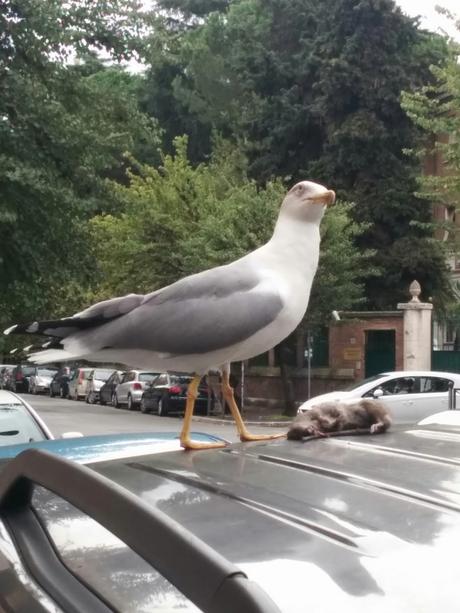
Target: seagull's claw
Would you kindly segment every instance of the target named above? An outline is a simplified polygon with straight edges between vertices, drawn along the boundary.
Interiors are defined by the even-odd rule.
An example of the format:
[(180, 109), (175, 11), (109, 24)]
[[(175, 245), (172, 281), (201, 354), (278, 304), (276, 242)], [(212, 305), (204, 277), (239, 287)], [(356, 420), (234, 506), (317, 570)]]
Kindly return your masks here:
[(209, 442), (200, 442), (194, 441), (188, 437), (184, 438), (180, 438), (181, 447), (187, 450), (198, 450), (209, 449), (222, 448), (227, 446), (227, 443), (223, 441)]
[(250, 434), (249, 432), (245, 432), (240, 435), (240, 440), (243, 442), (255, 441), (270, 440), (281, 438), (285, 438), (287, 433), (269, 434)]

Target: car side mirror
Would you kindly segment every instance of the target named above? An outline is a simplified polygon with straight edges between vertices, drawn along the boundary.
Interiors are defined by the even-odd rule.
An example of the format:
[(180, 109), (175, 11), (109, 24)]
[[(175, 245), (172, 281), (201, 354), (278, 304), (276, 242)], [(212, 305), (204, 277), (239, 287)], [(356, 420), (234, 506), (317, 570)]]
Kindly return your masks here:
[(373, 393), (373, 397), (377, 399), (383, 396), (384, 394), (383, 390), (381, 388), (377, 388)]

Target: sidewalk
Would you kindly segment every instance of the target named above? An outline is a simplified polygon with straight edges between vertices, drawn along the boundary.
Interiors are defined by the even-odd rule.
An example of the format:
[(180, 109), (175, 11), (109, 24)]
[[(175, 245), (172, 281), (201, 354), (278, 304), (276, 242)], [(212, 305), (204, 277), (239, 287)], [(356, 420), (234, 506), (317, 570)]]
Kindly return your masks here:
[[(287, 417), (273, 411), (268, 411), (259, 407), (251, 407), (244, 410), (242, 414), (245, 423), (249, 426), (261, 426), (279, 428), (287, 428), (294, 418), (292, 417)], [(229, 425), (234, 426), (235, 423), (231, 415), (225, 415), (225, 417), (220, 415), (216, 416), (207, 416), (193, 415), (193, 421), (198, 422), (210, 423), (222, 425)]]

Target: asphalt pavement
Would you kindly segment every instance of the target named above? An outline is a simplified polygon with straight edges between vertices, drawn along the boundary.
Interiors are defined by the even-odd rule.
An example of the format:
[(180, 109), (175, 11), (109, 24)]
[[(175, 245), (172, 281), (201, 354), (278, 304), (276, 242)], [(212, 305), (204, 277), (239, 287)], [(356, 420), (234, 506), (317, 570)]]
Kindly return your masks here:
[[(110, 406), (102, 406), (98, 404), (88, 404), (84, 401), (78, 401), (56, 398), (40, 395), (20, 394), (35, 409), (51, 430), (54, 436), (58, 437), (67, 432), (79, 432), (85, 435), (132, 432), (180, 432), (182, 421), (182, 416), (173, 416), (161, 417), (151, 414), (144, 414), (139, 411), (129, 411), (125, 408), (116, 409)], [(234, 422), (224, 423), (220, 420), (213, 421), (196, 417), (193, 423), (192, 431), (214, 434), (232, 442), (238, 440)], [(255, 434), (273, 433), (273, 428), (269, 426), (251, 425), (248, 429)]]

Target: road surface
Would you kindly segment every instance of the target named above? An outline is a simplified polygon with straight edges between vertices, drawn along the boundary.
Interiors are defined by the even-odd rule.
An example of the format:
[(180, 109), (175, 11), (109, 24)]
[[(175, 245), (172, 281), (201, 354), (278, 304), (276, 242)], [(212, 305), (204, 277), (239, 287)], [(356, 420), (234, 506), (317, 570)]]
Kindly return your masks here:
[[(98, 404), (90, 405), (83, 401), (77, 401), (38, 395), (20, 394), (39, 414), (51, 430), (54, 436), (58, 437), (65, 432), (76, 431), (85, 435), (132, 432), (179, 432), (182, 425), (182, 416), (159, 417), (152, 414), (144, 414), (139, 411), (129, 411), (125, 408), (117, 409), (110, 406), (102, 406)], [(194, 420), (192, 430), (194, 431), (214, 434), (232, 442), (238, 440), (234, 423), (227, 424), (209, 423)], [(250, 426), (250, 431), (254, 433), (273, 433), (280, 430), (265, 426)]]

